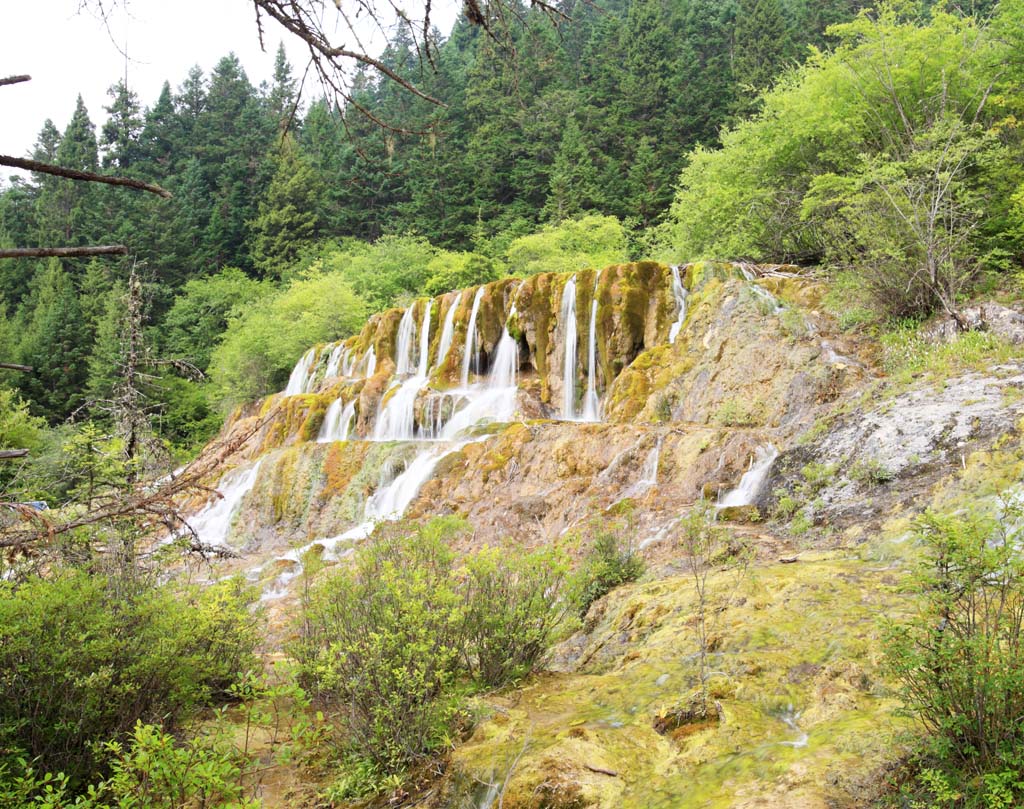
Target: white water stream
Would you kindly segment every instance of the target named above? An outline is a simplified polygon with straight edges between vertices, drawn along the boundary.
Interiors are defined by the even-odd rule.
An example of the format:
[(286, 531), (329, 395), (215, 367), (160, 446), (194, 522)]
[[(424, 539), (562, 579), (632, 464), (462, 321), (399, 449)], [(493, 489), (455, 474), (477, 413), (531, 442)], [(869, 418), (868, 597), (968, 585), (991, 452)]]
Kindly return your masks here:
[(288, 383), (284, 392), (285, 396), (291, 396), (305, 393), (309, 384), (311, 375), (310, 373), (316, 356), (316, 349), (315, 347), (308, 350), (300, 359), (291, 373)]
[(482, 285), (477, 291), (474, 297), (470, 317), (465, 336), (465, 347), (461, 375), (461, 382), (463, 389), (469, 385), (469, 376), (471, 364), (475, 358), (475, 348), (477, 336), (476, 324), (480, 303), (485, 290)]
[(217, 489), (221, 496), (210, 501), (197, 513), (186, 521), (202, 545), (213, 547), (223, 547), (227, 545), (227, 539), (233, 519), (241, 505), (242, 501), (255, 484), (262, 461), (258, 461), (250, 467), (237, 468), (224, 475), (218, 485)]
[(461, 301), (462, 294), (461, 290), (456, 296), (445, 315), (440, 339), (436, 364), (437, 367), (442, 366), (451, 348), (454, 335), (454, 319)]
[(748, 470), (742, 477), (737, 487), (720, 498), (717, 504), (718, 508), (745, 506), (754, 504), (758, 494), (769, 472), (772, 465), (779, 454), (774, 446), (769, 444), (767, 448), (763, 447), (758, 448)]
[(564, 348), (562, 381), (563, 385), (562, 408), (562, 418), (566, 420), (575, 420), (575, 383), (577, 367), (576, 283), (576, 277), (574, 274), (563, 289), (561, 300), (560, 322), (563, 328), (564, 338)]
[(601, 420), (601, 409), (600, 400), (596, 391), (597, 340), (596, 334), (598, 307), (598, 285), (600, 278), (600, 271), (595, 279), (594, 292), (591, 308), (588, 342), (588, 381), (587, 388), (584, 398), (584, 405), (582, 420), (586, 422), (597, 422)]
[(672, 280), (672, 291), (678, 309), (677, 319), (672, 325), (670, 329), (669, 342), (673, 344), (676, 340), (685, 320), (687, 309), (687, 303), (688, 293), (682, 283), (680, 275), (680, 269), (678, 265), (671, 266)]

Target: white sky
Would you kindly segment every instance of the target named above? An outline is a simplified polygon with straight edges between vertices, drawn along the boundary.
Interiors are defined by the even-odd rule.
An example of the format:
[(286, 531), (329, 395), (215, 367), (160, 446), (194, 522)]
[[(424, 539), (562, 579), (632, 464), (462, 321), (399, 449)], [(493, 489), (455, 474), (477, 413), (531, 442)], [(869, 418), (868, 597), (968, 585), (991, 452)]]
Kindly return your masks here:
[[(165, 79), (175, 90), (195, 63), (207, 74), (220, 58), (233, 50), (254, 86), (271, 77), (278, 42), (283, 40), (297, 78), (301, 76), (307, 60), (305, 46), (264, 16), (266, 54), (260, 50), (252, 0), (133, 0), (112, 14), (111, 31), (90, 12), (77, 13), (81, 0), (0, 0), (0, 77), (28, 73), (33, 81), (0, 88), (0, 153), (27, 157), (46, 118), (51, 118), (62, 132), (73, 113), (76, 97), (80, 92), (98, 132), (105, 117), (103, 107), (111, 102), (105, 90), (125, 74), (124, 49), (128, 54), (128, 82), (145, 108), (154, 104)], [(440, 29), (449, 29), (459, 4), (446, 0), (432, 12)], [(319, 95), (319, 88), (308, 81), (305, 99)], [(364, 31), (364, 43), (369, 50), (380, 49), (381, 41), (369, 42)]]

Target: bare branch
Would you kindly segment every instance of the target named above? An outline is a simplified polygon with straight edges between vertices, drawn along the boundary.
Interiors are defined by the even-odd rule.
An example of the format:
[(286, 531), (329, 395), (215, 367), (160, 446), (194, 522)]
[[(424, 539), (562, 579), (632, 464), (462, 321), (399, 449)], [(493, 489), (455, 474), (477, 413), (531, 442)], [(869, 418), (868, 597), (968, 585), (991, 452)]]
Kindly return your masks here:
[(94, 182), (136, 189), (156, 194), (164, 198), (171, 198), (171, 193), (160, 186), (132, 178), (104, 175), (56, 166), (38, 161), (4, 155), (0, 155), (0, 166), (5, 166), (82, 181)]
[(123, 245), (110, 245), (106, 246), (60, 247), (36, 248), (10, 248), (6, 249), (0, 248), (0, 259), (9, 258), (41, 258), (56, 257), (63, 258), (86, 257), (105, 255), (128, 255), (128, 248)]
[(17, 75), (4, 78), (0, 78), (0, 86), (6, 86), (29, 81), (31, 80), (31, 76), (26, 74), (27, 75)]
[(24, 457), (28, 455), (30, 451), (29, 449), (13, 449), (9, 450), (0, 450), (0, 460), (13, 459)]
[(33, 367), (11, 363), (0, 362), (0, 369), (21, 371), (22, 372), (33, 372)]

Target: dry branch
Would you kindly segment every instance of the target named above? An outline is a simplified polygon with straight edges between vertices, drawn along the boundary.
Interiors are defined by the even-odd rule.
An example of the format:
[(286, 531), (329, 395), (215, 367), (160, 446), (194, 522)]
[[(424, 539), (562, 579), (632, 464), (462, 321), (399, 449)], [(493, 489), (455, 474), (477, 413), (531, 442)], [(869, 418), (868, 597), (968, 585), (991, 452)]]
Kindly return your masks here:
[(61, 167), (33, 160), (13, 157), (6, 155), (0, 155), (0, 166), (5, 166), (82, 181), (95, 182), (150, 192), (165, 198), (171, 198), (171, 193), (157, 185), (144, 182), (133, 178), (105, 175)]
[(12, 459), (24, 457), (29, 454), (30, 450), (26, 449), (13, 449), (9, 450), (0, 450), (0, 460)]
[(29, 366), (11, 363), (0, 362), (0, 369), (21, 371), (22, 372), (32, 372), (33, 368)]
[(17, 75), (4, 78), (0, 78), (0, 86), (5, 86), (30, 81), (32, 76), (27, 75)]
[(60, 247), (38, 248), (0, 248), (0, 259), (9, 258), (44, 258), (55, 257), (64, 258), (87, 257), (105, 255), (128, 255), (128, 248), (123, 245), (109, 245), (105, 246)]

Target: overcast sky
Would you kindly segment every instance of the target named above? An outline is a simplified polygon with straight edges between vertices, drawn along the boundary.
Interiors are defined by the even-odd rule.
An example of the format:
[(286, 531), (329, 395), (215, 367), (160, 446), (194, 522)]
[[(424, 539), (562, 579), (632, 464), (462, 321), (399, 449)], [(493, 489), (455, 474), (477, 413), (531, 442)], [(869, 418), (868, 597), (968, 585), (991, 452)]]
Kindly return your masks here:
[[(252, 0), (131, 0), (125, 9), (116, 9), (108, 31), (106, 25), (88, 12), (77, 13), (81, 0), (0, 0), (0, 77), (28, 73), (33, 81), (0, 89), (0, 153), (27, 156), (45, 119), (50, 118), (62, 132), (73, 112), (77, 94), (81, 93), (97, 130), (106, 116), (102, 108), (110, 102), (105, 90), (125, 74), (126, 61), (121, 51), (128, 52), (127, 81), (145, 107), (154, 104), (165, 79), (176, 89), (192, 65), (199, 64), (207, 74), (219, 58), (233, 51), (240, 59), (253, 85), (270, 79), (277, 43), (283, 40), (295, 73), (301, 75), (306, 63), (304, 45), (292, 39), (272, 21), (264, 20), (266, 53), (260, 50)], [(443, 31), (450, 27), (458, 4), (450, 0), (435, 4), (434, 18)], [(368, 50), (380, 47), (367, 43)]]

